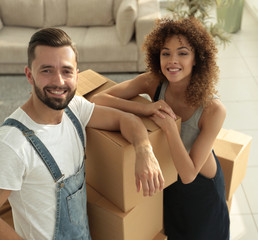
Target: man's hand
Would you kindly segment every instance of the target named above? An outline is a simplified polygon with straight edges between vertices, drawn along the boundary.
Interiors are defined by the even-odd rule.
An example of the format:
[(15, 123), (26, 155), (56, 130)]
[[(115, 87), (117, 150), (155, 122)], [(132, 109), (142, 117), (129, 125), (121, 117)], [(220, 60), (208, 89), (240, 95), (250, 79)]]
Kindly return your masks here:
[(164, 186), (164, 179), (158, 162), (154, 154), (150, 145), (145, 145), (147, 146), (137, 147), (135, 148), (136, 154), (135, 172), (136, 178), (136, 185), (138, 193), (141, 189), (142, 186), (144, 196), (151, 196), (158, 191), (162, 191)]
[(94, 111), (90, 120), (87, 126), (90, 127), (112, 131), (116, 130), (120, 130), (123, 137), (134, 146), (136, 154), (135, 173), (137, 190), (138, 192), (142, 187), (144, 196), (151, 196), (158, 190), (162, 190), (164, 186), (164, 179), (158, 162), (152, 150), (148, 136), (148, 132), (141, 119), (133, 114), (121, 111), (113, 108), (95, 105)]

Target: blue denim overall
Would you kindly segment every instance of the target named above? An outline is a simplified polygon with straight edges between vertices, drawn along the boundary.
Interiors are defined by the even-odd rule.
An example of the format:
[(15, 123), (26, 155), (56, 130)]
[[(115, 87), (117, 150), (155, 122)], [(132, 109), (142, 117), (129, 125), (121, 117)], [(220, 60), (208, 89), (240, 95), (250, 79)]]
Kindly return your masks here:
[[(77, 173), (63, 180), (63, 175), (52, 156), (40, 139), (35, 135), (33, 131), (29, 129), (17, 120), (9, 118), (2, 124), (16, 127), (22, 131), (24, 135), (38, 153), (51, 174), (56, 184), (56, 195), (57, 199), (56, 216), (56, 223), (55, 227), (54, 240), (91, 240), (88, 222), (86, 204), (87, 200), (86, 195), (86, 185), (85, 178), (84, 157), (82, 166)], [(78, 133), (84, 149), (85, 146), (83, 133), (81, 125), (79, 121), (70, 109), (68, 107), (64, 110), (73, 123)]]

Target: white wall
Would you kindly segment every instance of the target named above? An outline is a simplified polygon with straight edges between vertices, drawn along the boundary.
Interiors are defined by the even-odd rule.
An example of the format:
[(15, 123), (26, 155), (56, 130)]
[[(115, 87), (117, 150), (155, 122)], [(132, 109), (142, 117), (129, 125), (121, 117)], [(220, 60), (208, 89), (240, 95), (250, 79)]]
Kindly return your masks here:
[[(245, 0), (245, 6), (258, 21), (258, 0)], [(167, 5), (167, 0), (159, 0), (161, 8), (162, 7), (166, 7)]]
[(245, 4), (248, 9), (257, 20), (258, 20), (258, 1), (256, 0), (246, 0), (245, 3)]

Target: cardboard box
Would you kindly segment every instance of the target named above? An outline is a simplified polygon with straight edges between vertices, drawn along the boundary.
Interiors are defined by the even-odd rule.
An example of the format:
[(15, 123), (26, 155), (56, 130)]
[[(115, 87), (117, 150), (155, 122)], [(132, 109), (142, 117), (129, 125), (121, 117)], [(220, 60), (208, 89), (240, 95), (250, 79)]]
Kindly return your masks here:
[(162, 233), (158, 233), (153, 239), (154, 240), (167, 240), (167, 236)]
[(230, 201), (234, 193), (244, 178), (246, 173), (247, 164), (249, 156), (250, 148), (252, 137), (237, 131), (231, 130), (221, 129), (221, 130), (216, 139), (214, 145), (214, 150), (222, 168), (225, 180), (226, 196), (226, 200)]
[(147, 199), (126, 213), (123, 212), (113, 204), (97, 192), (90, 186), (87, 183), (86, 190), (87, 188), (88, 210), (88, 216), (91, 235), (93, 240), (152, 240), (150, 239), (160, 240), (166, 238), (153, 238), (163, 229), (163, 193), (159, 192), (152, 197)]
[(232, 201), (232, 198), (226, 201), (228, 208), (229, 214), (231, 210)]
[[(87, 129), (87, 148), (86, 155), (87, 157), (85, 166), (86, 170), (86, 182), (117, 206), (123, 211), (126, 212), (133, 208), (140, 202), (144, 200), (142, 191), (137, 194), (135, 182), (135, 154), (133, 146), (123, 138), (119, 132), (112, 132), (88, 128)], [(154, 153), (158, 160), (165, 180), (165, 188), (177, 180), (177, 172), (171, 157), (166, 137), (161, 129), (153, 122), (146, 118), (142, 118), (143, 122), (148, 130), (149, 138), (153, 148)], [(90, 100), (91, 96), (95, 93), (103, 90), (115, 84), (115, 83), (90, 70), (88, 70), (79, 74), (78, 88), (77, 90), (78, 94), (83, 96)], [(148, 100), (138, 96), (135, 101), (149, 102)], [(180, 129), (181, 120), (178, 118), (177, 123), (178, 128)]]

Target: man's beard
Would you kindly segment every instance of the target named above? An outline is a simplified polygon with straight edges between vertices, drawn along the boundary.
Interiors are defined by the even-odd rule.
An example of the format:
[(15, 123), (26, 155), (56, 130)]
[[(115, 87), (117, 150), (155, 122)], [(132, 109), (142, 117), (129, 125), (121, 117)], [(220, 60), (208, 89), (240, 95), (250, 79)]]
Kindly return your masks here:
[[(43, 88), (43, 91), (39, 88), (37, 86), (33, 77), (35, 92), (38, 98), (46, 105), (50, 108), (56, 110), (61, 110), (67, 107), (69, 103), (75, 95), (76, 89), (73, 91), (68, 87), (62, 87), (48, 86)], [(67, 91), (67, 96), (65, 99), (50, 97), (48, 97), (47, 93), (47, 89), (56, 90), (63, 90)]]

